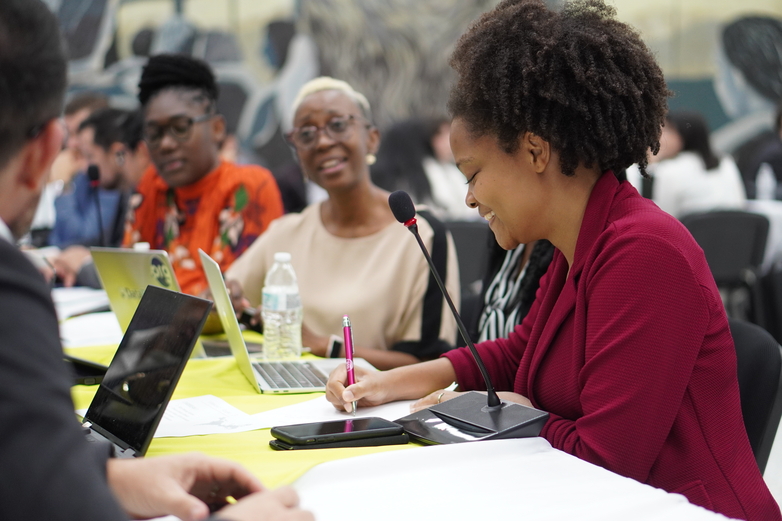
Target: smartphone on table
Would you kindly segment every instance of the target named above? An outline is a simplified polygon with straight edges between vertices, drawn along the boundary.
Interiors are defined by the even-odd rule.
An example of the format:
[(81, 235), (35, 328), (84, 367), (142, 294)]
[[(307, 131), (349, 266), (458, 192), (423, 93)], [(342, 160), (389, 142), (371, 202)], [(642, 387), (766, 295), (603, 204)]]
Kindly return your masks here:
[(324, 422), (320, 422), (273, 427), (270, 432), (275, 439), (270, 441), (270, 445), (273, 449), (282, 450), (375, 446), (398, 444), (405, 444), (409, 441), (407, 435), (399, 424), (377, 417), (354, 418)]

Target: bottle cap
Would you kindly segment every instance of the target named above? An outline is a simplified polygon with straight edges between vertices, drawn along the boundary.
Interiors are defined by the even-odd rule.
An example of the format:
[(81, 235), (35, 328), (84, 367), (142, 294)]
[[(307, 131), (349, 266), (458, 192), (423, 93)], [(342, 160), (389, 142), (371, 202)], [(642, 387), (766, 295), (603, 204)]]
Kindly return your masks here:
[(291, 261), (291, 254), (287, 252), (277, 252), (274, 256), (274, 261), (277, 262), (282, 263), (286, 263)]

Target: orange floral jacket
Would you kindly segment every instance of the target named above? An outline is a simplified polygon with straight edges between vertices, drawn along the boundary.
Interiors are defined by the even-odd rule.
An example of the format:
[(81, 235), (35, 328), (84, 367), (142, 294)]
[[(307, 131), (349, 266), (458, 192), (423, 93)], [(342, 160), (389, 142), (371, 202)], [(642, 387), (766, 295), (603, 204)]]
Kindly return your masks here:
[(202, 248), (220, 265), (222, 271), (226, 270), (268, 226), (270, 222), (283, 214), (282, 199), (276, 182), (269, 170), (253, 165), (239, 165), (222, 161), (217, 168), (195, 183), (175, 189), (170, 188), (157, 173), (155, 166), (150, 166), (143, 176), (130, 200), (125, 227), (123, 246), (129, 247), (139, 242), (148, 242), (153, 249), (162, 249), (168, 252), (176, 277), (183, 292), (196, 295), (207, 287), (198, 252)]

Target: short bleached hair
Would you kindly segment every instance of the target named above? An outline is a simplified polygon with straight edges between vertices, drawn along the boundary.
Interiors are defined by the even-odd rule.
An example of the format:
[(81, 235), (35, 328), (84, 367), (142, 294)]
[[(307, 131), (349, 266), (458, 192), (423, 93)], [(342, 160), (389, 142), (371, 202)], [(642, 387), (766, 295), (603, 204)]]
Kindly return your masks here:
[(293, 102), (291, 112), (294, 114), (305, 97), (320, 91), (334, 90), (342, 92), (351, 98), (361, 110), (364, 117), (371, 121), (371, 111), (369, 103), (367, 99), (364, 95), (357, 91), (347, 82), (326, 76), (322, 76), (313, 79), (303, 85), (299, 91)]

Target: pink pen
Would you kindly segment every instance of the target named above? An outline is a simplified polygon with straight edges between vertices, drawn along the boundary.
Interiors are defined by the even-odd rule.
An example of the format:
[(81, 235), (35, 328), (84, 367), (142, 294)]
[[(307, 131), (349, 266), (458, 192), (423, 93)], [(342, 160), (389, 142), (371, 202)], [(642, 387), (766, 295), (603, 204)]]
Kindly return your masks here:
[[(355, 378), (353, 358), (354, 350), (352, 328), (348, 315), (343, 315), (343, 335), (345, 348), (346, 366), (348, 381), (348, 385), (352, 385), (356, 383)], [(355, 417), (356, 414), (356, 409), (357, 403), (355, 400), (352, 404), (353, 408), (352, 412)]]

